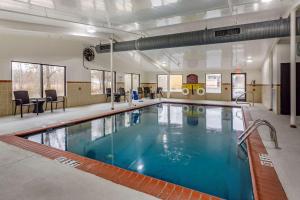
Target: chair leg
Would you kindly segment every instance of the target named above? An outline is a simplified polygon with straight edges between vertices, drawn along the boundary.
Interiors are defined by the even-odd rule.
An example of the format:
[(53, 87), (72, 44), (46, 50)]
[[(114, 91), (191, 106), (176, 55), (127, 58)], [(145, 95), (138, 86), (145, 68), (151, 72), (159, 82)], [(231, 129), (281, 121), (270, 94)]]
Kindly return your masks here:
[(14, 115), (16, 115), (17, 107), (17, 105), (15, 105), (14, 111)]
[(23, 108), (22, 103), (20, 107), (21, 118), (23, 118)]
[(57, 109), (58, 103), (56, 101), (56, 111)]
[(63, 101), (63, 111), (65, 111), (65, 101)]
[(53, 112), (53, 102), (51, 100), (51, 112)]
[(45, 104), (45, 111), (47, 111), (47, 108), (48, 102), (45, 102), (46, 106)]

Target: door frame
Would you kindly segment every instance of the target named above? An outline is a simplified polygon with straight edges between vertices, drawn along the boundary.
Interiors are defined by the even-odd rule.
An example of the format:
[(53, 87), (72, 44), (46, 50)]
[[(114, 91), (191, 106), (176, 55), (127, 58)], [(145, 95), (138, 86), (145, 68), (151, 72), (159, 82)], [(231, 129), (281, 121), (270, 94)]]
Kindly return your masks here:
[[(245, 77), (245, 82), (244, 86), (245, 88), (245, 92), (247, 92), (247, 77), (247, 73), (231, 73), (231, 100), (234, 101), (236, 100), (234, 99), (233, 98), (233, 80), (232, 82), (233, 75), (244, 75)], [(245, 102), (247, 101), (247, 93), (245, 95), (245, 99), (241, 99), (240, 101)]]

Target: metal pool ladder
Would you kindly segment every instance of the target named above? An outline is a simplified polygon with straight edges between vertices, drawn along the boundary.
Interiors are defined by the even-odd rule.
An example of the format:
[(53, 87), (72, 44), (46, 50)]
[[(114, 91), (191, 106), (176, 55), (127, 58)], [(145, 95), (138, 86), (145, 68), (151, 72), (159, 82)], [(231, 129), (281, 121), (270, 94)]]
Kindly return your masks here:
[[(238, 104), (249, 104), (251, 107), (251, 105), (254, 106), (254, 93), (250, 91), (246, 91), (248, 92), (245, 92), (241, 94), (236, 98), (235, 103)], [(238, 102), (239, 99), (246, 94), (249, 93), (252, 95), (252, 104), (249, 102)]]
[(274, 141), (275, 147), (277, 149), (279, 149), (277, 137), (276, 131), (273, 125), (270, 124), (267, 120), (257, 119), (250, 125), (248, 127), (238, 138), (238, 145), (241, 145), (253, 132), (255, 130), (259, 127), (264, 125), (269, 127), (270, 129), (270, 136), (273, 141)]

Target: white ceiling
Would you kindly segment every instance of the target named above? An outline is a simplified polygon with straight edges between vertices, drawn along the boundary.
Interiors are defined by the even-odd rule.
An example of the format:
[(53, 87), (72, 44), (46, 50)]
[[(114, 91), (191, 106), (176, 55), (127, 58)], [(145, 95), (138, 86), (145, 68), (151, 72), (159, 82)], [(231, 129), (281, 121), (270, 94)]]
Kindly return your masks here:
[[(0, 30), (36, 32), (47, 34), (57, 34), (91, 38), (91, 42), (104, 41), (113, 33), (120, 40), (136, 39), (142, 36), (148, 36), (166, 34), (210, 28), (261, 21), (286, 17), (289, 9), (295, 2), (295, 0), (0, 0)], [(239, 67), (249, 69), (261, 67), (265, 57), (274, 40), (264, 40), (212, 45), (146, 51), (141, 54), (137, 52), (120, 53), (125, 59), (132, 58), (134, 62), (140, 62), (139, 65), (143, 68), (145, 61), (173, 71), (211, 69), (229, 69)], [(146, 66), (145, 70), (154, 72), (158, 68)], [(136, 55), (141, 56), (141, 59), (136, 59)], [(251, 59), (251, 63), (246, 61)]]

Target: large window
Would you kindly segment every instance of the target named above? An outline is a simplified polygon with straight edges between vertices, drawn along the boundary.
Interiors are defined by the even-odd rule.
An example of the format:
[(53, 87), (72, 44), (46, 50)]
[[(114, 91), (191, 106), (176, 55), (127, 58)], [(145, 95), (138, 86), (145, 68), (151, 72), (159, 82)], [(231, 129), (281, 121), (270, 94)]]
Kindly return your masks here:
[(55, 89), (57, 93), (58, 96), (65, 96), (65, 69), (64, 67), (52, 66), (46, 65), (42, 65), (43, 71), (43, 86), (44, 90), (51, 89)]
[(58, 96), (65, 96), (66, 90), (66, 82), (65, 78), (66, 68), (61, 66), (57, 66), (40, 64), (30, 63), (16, 62), (12, 62), (12, 83), (13, 91), (22, 90), (26, 90), (29, 92), (29, 96), (33, 98), (37, 98), (44, 97), (44, 90), (49, 89), (56, 89)]
[(132, 74), (132, 89), (137, 91), (139, 86), (140, 86), (140, 75), (138, 74)]
[(182, 90), (182, 75), (170, 75), (170, 91), (173, 92), (181, 92)]
[(125, 91), (128, 92), (132, 89), (132, 90), (136, 90), (137, 92), (139, 85), (140, 87), (140, 75), (138, 74), (125, 74), (124, 79), (125, 87)]
[[(112, 83), (111, 85), (112, 81), (114, 85), (115, 86), (116, 86), (116, 72), (113, 72), (113, 80), (112, 79), (111, 72), (109, 71), (104, 71), (104, 86), (105, 92), (106, 94), (106, 89), (109, 88), (113, 89), (112, 88)], [(114, 88), (115, 92), (116, 91), (116, 87), (115, 87)]]
[(103, 71), (93, 70), (91, 70), (91, 94), (93, 95), (102, 94), (104, 93), (104, 89), (103, 84), (104, 86), (103, 77)]
[(158, 78), (158, 87), (161, 87), (164, 92), (167, 92), (168, 90), (168, 75), (158, 75), (157, 80)]
[[(111, 82), (112, 80), (110, 71), (98, 70), (91, 70), (91, 94), (94, 95), (105, 94), (106, 92), (106, 88), (112, 88)], [(113, 72), (114, 78), (113, 82), (115, 86), (116, 84), (116, 72)], [(117, 89), (115, 88), (114, 88), (115, 90)]]
[(222, 85), (221, 74), (206, 74), (206, 93), (221, 93), (222, 88), (221, 87)]

